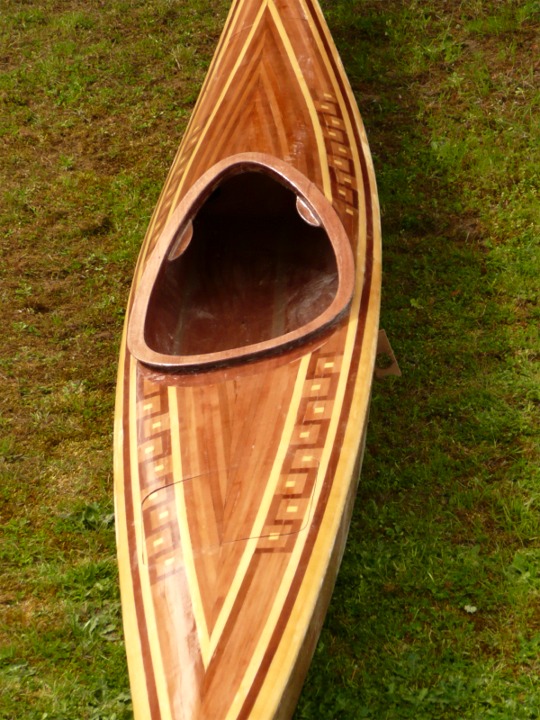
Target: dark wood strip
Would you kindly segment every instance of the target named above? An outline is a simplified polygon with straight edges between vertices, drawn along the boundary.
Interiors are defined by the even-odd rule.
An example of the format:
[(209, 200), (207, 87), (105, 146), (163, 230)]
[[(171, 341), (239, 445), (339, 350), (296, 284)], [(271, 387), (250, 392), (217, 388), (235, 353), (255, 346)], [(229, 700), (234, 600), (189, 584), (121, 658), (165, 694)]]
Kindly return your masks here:
[[(139, 638), (141, 646), (141, 653), (145, 674), (148, 699), (152, 720), (160, 720), (160, 711), (154, 669), (152, 664), (150, 646), (142, 596), (141, 578), (138, 562), (138, 551), (135, 527), (132, 480), (131, 471), (130, 448), (129, 442), (124, 442), (123, 450), (124, 488), (127, 540), (131, 562), (130, 566), (137, 624), (139, 629)], [(123, 373), (124, 401), (122, 412), (125, 438), (129, 439), (129, 417), (130, 413), (129, 402), (130, 356), (126, 351)]]

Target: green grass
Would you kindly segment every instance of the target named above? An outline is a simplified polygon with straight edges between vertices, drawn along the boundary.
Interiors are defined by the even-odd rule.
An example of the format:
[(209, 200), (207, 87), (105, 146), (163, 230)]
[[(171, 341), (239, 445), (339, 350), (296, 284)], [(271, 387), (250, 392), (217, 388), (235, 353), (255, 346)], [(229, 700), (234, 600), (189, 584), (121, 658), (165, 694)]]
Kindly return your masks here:
[[(540, 95), (539, 1), (417, 0), (327, 0), (323, 6), (364, 116), (376, 167), (383, 216), (384, 276), (382, 321), (399, 359), (404, 377), (375, 385), (364, 468), (349, 541), (333, 601), (295, 717), (299, 719), (523, 720), (540, 717), (540, 488), (539, 439)], [(3, 311), (0, 357), (0, 719), (5, 720), (127, 720), (131, 715), (118, 597), (112, 503), (112, 421), (117, 349), (134, 263), (149, 218), (201, 84), (228, 9), (226, 0), (162, 0), (98, 3), (4, 0), (0, 17), (0, 293)]]

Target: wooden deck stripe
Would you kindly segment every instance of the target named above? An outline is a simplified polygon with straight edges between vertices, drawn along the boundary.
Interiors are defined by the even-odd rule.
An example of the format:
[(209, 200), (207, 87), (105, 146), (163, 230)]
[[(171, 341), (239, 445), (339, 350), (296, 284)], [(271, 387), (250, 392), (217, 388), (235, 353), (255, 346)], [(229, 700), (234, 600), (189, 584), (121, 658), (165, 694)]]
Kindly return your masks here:
[(201, 133), (187, 165), (184, 174), (178, 184), (178, 187), (173, 199), (168, 217), (171, 215), (178, 202), (179, 197), (182, 191), (190, 168), (201, 146), (204, 142), (208, 129), (212, 124), (215, 117), (218, 113), (230, 87), (246, 55), (246, 53), (258, 28), (267, 6), (268, 0), (262, 0), (260, 9), (255, 19), (241, 51), (239, 53), (234, 66), (230, 73), (217, 101), (213, 111), (208, 118), (205, 126)]
[[(313, 109), (306, 97), (302, 84), (304, 77), (303, 73), (298, 74), (299, 65), (297, 52), (293, 48), (291, 41), (289, 49), (282, 36), (289, 37), (286, 32), (284, 26), (280, 27), (269, 11), (268, 28), (268, 33), (275, 42), (277, 47), (281, 46), (282, 52), (279, 57), (283, 67), (266, 63), (261, 67), (268, 73), (273, 73), (274, 81), (269, 88), (264, 87), (265, 91), (271, 90), (275, 92), (276, 100), (275, 106), (271, 109), (273, 113), (279, 112), (279, 116), (276, 121), (276, 128), (284, 126), (282, 114), (286, 115), (292, 110), (295, 114), (297, 123), (305, 125), (307, 134), (313, 133), (316, 142), (317, 131), (324, 135), (317, 116), (317, 124), (313, 126)], [(307, 153), (302, 159), (302, 164), (298, 164), (297, 168), (318, 185), (324, 182), (324, 175), (327, 168), (327, 161), (321, 161), (318, 153)], [(276, 93), (274, 89), (279, 87), (279, 77), (281, 73), (295, 77), (298, 84), (298, 92), (291, 92), (291, 97), (278, 101), (279, 92)], [(290, 158), (295, 156), (297, 152), (296, 143), (298, 139), (290, 138), (292, 144), (287, 139), (287, 147), (283, 158)], [(314, 100), (309, 93), (309, 99), (314, 107)], [(270, 154), (277, 154), (275, 149)], [(303, 103), (299, 102), (301, 97)]]
[[(162, 198), (169, 192), (171, 184), (175, 179), (181, 183), (187, 174), (187, 167), (183, 169), (180, 178), (176, 178), (178, 166), (185, 149), (192, 140), (192, 132), (198, 120), (197, 111), (204, 94), (204, 90), (211, 77), (214, 67), (221, 61), (220, 48), (225, 49), (229, 37), (234, 31), (234, 23), (238, 8), (241, 0), (237, 0), (231, 8), (227, 17), (226, 23), (202, 86), (178, 150), (170, 169), (151, 218), (141, 249), (135, 271), (128, 304), (128, 311), (131, 306), (133, 292), (141, 277), (148, 248), (153, 237), (158, 218), (162, 210)], [(178, 198), (178, 190), (169, 205), (169, 209), (164, 224), (176, 206)], [(193, 147), (190, 151), (191, 160), (195, 155)], [(211, 117), (206, 123), (205, 131), (210, 124)]]
[(238, 594), (262, 532), (269, 508), (275, 494), (285, 456), (291, 441), (294, 425), (296, 419), (311, 355), (303, 357), (299, 365), (296, 383), (291, 399), (280, 442), (269, 479), (251, 533), (252, 537), (248, 542), (227, 596), (215, 624), (211, 637), (211, 654), (214, 652), (219, 643), (233, 606)]
[(189, 136), (192, 126), (196, 120), (197, 112), (200, 105), (204, 98), (206, 88), (209, 81), (211, 80), (214, 70), (221, 62), (223, 51), (228, 45), (229, 39), (234, 32), (235, 25), (237, 20), (238, 10), (240, 4), (240, 0), (238, 0), (232, 4), (227, 16), (225, 23), (201, 88), (184, 134), (184, 140), (179, 149), (179, 156), (183, 148), (184, 142)]
[[(306, 531), (304, 538), (298, 537), (286, 571), (282, 577), (280, 588), (276, 596), (272, 611), (269, 615), (255, 652), (246, 671), (241, 688), (237, 693), (234, 704), (227, 716), (227, 720), (234, 718), (244, 713), (244, 706), (253, 688), (261, 687), (256, 679), (278, 627), (282, 625), (282, 613), (295, 578), (301, 567), (301, 559), (304, 554), (309, 535)], [(351, 312), (354, 319), (348, 324), (346, 343), (334, 406), (325, 443), (321, 457), (313, 494), (312, 506), (317, 506), (323, 486), (323, 479), (328, 482), (327, 472), (341, 416), (336, 411), (344, 401), (348, 378), (348, 368), (351, 363), (357, 327), (357, 321), (360, 297), (356, 294)], [(277, 692), (277, 685), (282, 672), (276, 672), (276, 677), (271, 679), (266, 677), (261, 688), (260, 707), (268, 710), (281, 694), (281, 688)], [(288, 655), (299, 652), (303, 637), (288, 637), (286, 642)], [(307, 551), (311, 555), (311, 549), (308, 545)], [(307, 606), (303, 604), (304, 612)], [(278, 665), (272, 666), (277, 669)]]
[[(273, 697), (280, 694), (276, 689), (275, 683), (280, 674), (277, 670), (291, 650), (287, 642), (279, 643), (283, 626), (289, 622), (294, 626), (294, 620), (290, 620), (293, 609), (302, 607), (302, 613), (306, 609), (297, 594), (302, 585), (309, 563), (313, 563), (317, 558), (316, 547), (306, 544), (302, 558), (278, 623), (275, 627), (273, 640), (270, 644), (269, 651), (261, 663), (257, 676), (253, 680), (252, 688), (237, 718), (247, 718), (253, 709), (255, 717), (260, 708), (268, 709)], [(361, 357), (364, 365), (371, 363), (371, 353), (364, 353), (365, 328), (368, 315), (376, 315), (371, 322), (378, 322), (378, 308), (372, 309), (379, 301), (378, 293), (372, 282), (374, 232), (372, 198), (370, 175), (364, 154), (365, 145), (357, 135), (354, 123), (351, 130), (359, 143), (358, 149), (361, 176), (363, 180), (366, 206), (366, 254), (365, 281), (359, 299), (357, 332), (362, 341), (355, 343), (352, 361), (353, 366), (357, 365)], [(365, 372), (357, 380), (353, 388), (346, 389), (341, 415), (348, 417), (354, 395), (363, 400), (362, 383)], [(327, 497), (319, 496), (316, 514), (322, 517), (327, 509), (330, 495), (339, 482), (331, 484)], [(335, 479), (342, 477), (343, 470), (339, 465), (339, 457), (328, 467), (337, 463)], [(344, 117), (353, 112), (348, 94), (344, 98), (348, 107)], [(312, 531), (320, 543), (319, 524), (314, 523)], [(339, 72), (336, 74), (341, 91), (345, 90)], [(331, 478), (327, 477), (321, 487), (327, 487)], [(364, 398), (362, 411), (369, 400)], [(312, 569), (311, 573), (317, 578), (318, 572)], [(326, 41), (327, 53), (332, 52)], [(272, 648), (276, 648), (276, 654), (272, 656)], [(280, 639), (287, 640), (287, 633)], [(337, 94), (343, 97), (343, 91)], [(347, 436), (348, 444), (352, 441)], [(339, 466), (341, 476), (337, 471)], [(339, 453), (340, 458), (345, 454)], [(332, 512), (325, 516), (330, 517)]]
[[(370, 179), (369, 187), (371, 192), (365, 194), (372, 200), (377, 197), (375, 178), (370, 150), (363, 122), (352, 90), (344, 72), (342, 64), (336, 49), (334, 42), (317, 0), (301, 0), (306, 9), (310, 8), (310, 16), (314, 25), (319, 29), (317, 34), (323, 41), (323, 49), (322, 53), (328, 65), (332, 60), (334, 71), (334, 75), (340, 90), (338, 96), (342, 98), (347, 109), (345, 115), (354, 121), (349, 129), (356, 140), (358, 155), (363, 168), (362, 175), (366, 172)], [(373, 216), (371, 220), (373, 228)]]
[[(216, 464), (219, 481), (216, 490), (219, 495), (219, 499), (222, 510), (225, 506), (227, 493), (229, 473), (231, 470), (229, 465), (228, 450), (225, 444), (225, 428), (222, 399), (218, 393), (216, 397), (219, 410), (213, 414), (213, 420), (217, 427), (214, 424), (212, 431), (215, 442)], [(223, 523), (223, 514), (220, 521)], [(225, 410), (229, 409), (226, 404)]]
[(239, 83), (234, 95), (228, 98), (228, 102), (234, 109), (234, 111), (227, 111), (227, 121), (222, 124), (222, 128), (217, 142), (207, 143), (197, 157), (198, 164), (206, 164), (210, 167), (214, 164), (220, 155), (223, 148), (229, 146), (237, 131), (238, 118), (243, 116), (243, 109), (249, 106), (249, 97), (252, 92), (259, 82), (259, 75), (255, 72), (250, 72), (256, 64), (256, 57), (262, 53), (264, 42), (264, 37), (260, 38), (259, 45), (254, 53), (255, 56), (251, 62), (249, 68), (243, 67), (244, 79), (243, 83)]
[[(176, 174), (178, 164), (186, 146), (191, 140), (191, 134), (193, 127), (198, 120), (196, 112), (203, 98), (206, 86), (211, 77), (213, 70), (221, 60), (222, 49), (225, 49), (229, 38), (234, 31), (234, 27), (236, 20), (237, 11), (240, 5), (240, 0), (237, 0), (232, 6), (227, 16), (226, 23), (224, 27), (199, 94), (185, 130), (180, 145), (170, 169), (151, 218), (143, 243), (132, 286), (132, 291), (138, 282), (144, 265), (140, 260), (146, 256), (146, 250), (154, 233), (154, 229), (161, 209), (161, 199), (168, 191), (172, 180)], [(176, 205), (174, 201), (170, 206), (169, 216)], [(128, 309), (132, 303), (128, 302)]]
[[(347, 136), (352, 152), (352, 156), (357, 180), (361, 178), (360, 164), (359, 160), (360, 148), (355, 130), (355, 122), (362, 122), (357, 111), (356, 114), (350, 101), (348, 83), (344, 83), (342, 75), (344, 71), (336, 65), (336, 53), (333, 41), (329, 43), (326, 34), (326, 22), (320, 23), (320, 9), (316, 10), (313, 4), (305, 0), (301, 0), (319, 52), (325, 66), (344, 120)], [(359, 202), (357, 223), (357, 227), (360, 231), (364, 227), (365, 211), (363, 205)], [(358, 258), (363, 257), (365, 245), (361, 241), (355, 249)], [(360, 193), (360, 186), (357, 191)]]
[(314, 101), (299, 64), (290, 39), (285, 28), (279, 12), (276, 7), (273, 0), (268, 0), (268, 6), (273, 18), (300, 86), (303, 95), (311, 117), (313, 129), (315, 135), (320, 161), (320, 168), (322, 173), (323, 191), (328, 200), (332, 202), (332, 191), (325, 144), (323, 135)]
[(287, 157), (289, 151), (288, 142), (284, 129), (283, 122), (279, 112), (279, 104), (278, 99), (275, 93), (275, 85), (277, 81), (272, 71), (272, 66), (264, 66), (261, 71), (269, 97), (269, 105), (273, 120), (273, 124), (278, 134), (278, 138), (281, 157)]
[(173, 720), (170, 704), (155, 614), (155, 610), (148, 573), (148, 566), (143, 564), (142, 550), (145, 546), (143, 535), (142, 504), (142, 498), (140, 492), (138, 448), (137, 397), (137, 361), (130, 355), (129, 379), (130, 449), (130, 461), (131, 485), (133, 492), (133, 519), (135, 524), (137, 553), (139, 572), (146, 575), (140, 582), (140, 592), (142, 600), (142, 611), (145, 619), (149, 641), (149, 653), (154, 671), (154, 676), (160, 712), (157, 716), (162, 720)]
[[(376, 184), (371, 154), (367, 140), (364, 125), (351, 89), (341, 69), (341, 61), (337, 61), (333, 50), (335, 46), (319, 6), (316, 0), (301, 0), (312, 9), (311, 17), (319, 30), (319, 34), (323, 39), (326, 56), (333, 59), (336, 69), (335, 75), (347, 112), (344, 114), (355, 120), (352, 124), (351, 131), (356, 140), (357, 156), (359, 161), (364, 190), (365, 207), (366, 249), (365, 283), (363, 290), (362, 309), (367, 302), (365, 313), (376, 312), (373, 321), (378, 325), (380, 298), (380, 269), (381, 263), (380, 228), (380, 215)], [(378, 273), (376, 277), (372, 277), (374, 260), (378, 261)], [(369, 309), (374, 305), (374, 310)]]
[[(260, 561), (260, 554), (252, 553), (247, 564), (241, 580), (239, 589), (234, 598), (228, 613), (227, 622), (221, 637), (220, 642), (226, 645), (229, 638), (234, 632), (235, 627), (243, 608), (244, 598), (247, 594), (257, 570), (257, 567)], [(219, 656), (216, 661), (211, 662), (207, 670), (205, 680), (208, 686), (210, 686), (216, 674), (220, 669), (219, 665), (220, 661)], [(256, 541), (254, 540), (249, 543), (256, 546)], [(221, 715), (224, 720), (227, 720), (228, 716)]]
[[(126, 538), (129, 550), (121, 560), (121, 550), (127, 546), (123, 543), (118, 543), (120, 580), (122, 589), (123, 615), (123, 622), (126, 646), (132, 659), (129, 666), (133, 700), (138, 706), (146, 709), (146, 716), (154, 720), (159, 720), (159, 712), (155, 680), (149, 650), (149, 642), (143, 607), (136, 600), (137, 588), (140, 588), (140, 577), (138, 565), (130, 562), (130, 558), (136, 552), (133, 533), (127, 529), (132, 526), (133, 503), (131, 482), (127, 482), (123, 468), (129, 468), (129, 450), (128, 443), (124, 443), (120, 451), (116, 444), (114, 457), (115, 495), (115, 510), (116, 532), (118, 537)], [(125, 418), (129, 411), (127, 406), (129, 399), (124, 396), (124, 383), (119, 381), (117, 385), (116, 402), (115, 431), (116, 438), (124, 435)], [(127, 366), (125, 337), (127, 324), (125, 324), (120, 347), (119, 366), (119, 377), (124, 373)], [(132, 643), (138, 639), (137, 647), (133, 649)]]
[[(176, 505), (178, 513), (180, 537), (183, 557), (188, 585), (192, 596), (192, 606), (199, 642), (202, 661), (205, 668), (208, 662), (209, 642), (209, 635), (200, 594), (192, 548), (191, 540), (189, 536), (189, 528), (184, 490), (184, 483), (176, 482), (174, 488)], [(173, 476), (177, 478), (182, 478), (182, 463), (180, 445), (179, 415), (177, 391), (177, 387), (169, 386), (168, 393), (171, 429)]]

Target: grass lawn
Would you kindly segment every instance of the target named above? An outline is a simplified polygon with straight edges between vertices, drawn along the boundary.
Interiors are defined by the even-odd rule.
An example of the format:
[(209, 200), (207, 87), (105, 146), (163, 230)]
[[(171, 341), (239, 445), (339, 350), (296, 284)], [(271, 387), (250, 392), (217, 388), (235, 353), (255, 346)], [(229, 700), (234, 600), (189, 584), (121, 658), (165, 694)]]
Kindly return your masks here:
[[(540, 719), (540, 339), (540, 2), (536, 0), (325, 0), (323, 7), (359, 102), (373, 152), (383, 216), (384, 268), (382, 320), (404, 375), (375, 385), (365, 461), (347, 550), (323, 633), (294, 719), (299, 720), (484, 720)], [(132, 717), (122, 635), (115, 552), (112, 488), (112, 424), (117, 352), (133, 268), (149, 217), (187, 122), (228, 10), (226, 0), (35, 0), (0, 0), (0, 295), (3, 319), (0, 343), (0, 720), (127, 720)]]

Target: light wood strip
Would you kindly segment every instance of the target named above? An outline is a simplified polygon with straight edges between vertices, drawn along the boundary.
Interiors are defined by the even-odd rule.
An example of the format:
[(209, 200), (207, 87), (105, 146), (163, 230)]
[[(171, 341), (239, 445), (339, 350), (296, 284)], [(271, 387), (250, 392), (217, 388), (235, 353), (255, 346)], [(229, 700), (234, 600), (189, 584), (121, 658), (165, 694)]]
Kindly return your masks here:
[[(243, 0), (236, 0), (232, 5), (227, 17), (226, 24), (221, 35), (215, 52), (211, 62), (193, 111), (188, 122), (183, 138), (170, 169), (159, 199), (149, 224), (142, 247), (132, 286), (132, 291), (137, 285), (144, 268), (144, 263), (139, 262), (144, 256), (150, 242), (154, 235), (156, 225), (163, 196), (167, 194), (172, 179), (175, 175), (179, 160), (183, 153), (185, 148), (191, 140), (198, 121), (197, 112), (199, 106), (204, 99), (207, 85), (213, 78), (213, 74), (222, 57), (222, 50), (227, 47), (230, 37), (235, 31), (235, 23), (239, 20), (237, 10)], [(175, 207), (176, 203), (172, 202), (170, 207), (168, 218)]]
[[(326, 37), (326, 45), (323, 43), (319, 32), (314, 29), (314, 34), (320, 54), (329, 72), (336, 95), (339, 100), (346, 126), (349, 144), (352, 142), (354, 164), (357, 181), (362, 184), (358, 188), (360, 195), (362, 186), (365, 192), (359, 154), (362, 153), (369, 180), (369, 194), (372, 206), (372, 221), (374, 225), (373, 229), (375, 241), (373, 245), (373, 266), (377, 273), (371, 280), (372, 288), (375, 293), (370, 299), (370, 304), (374, 303), (376, 308), (380, 305), (381, 263), (381, 248), (380, 211), (376, 180), (372, 158), (365, 128), (355, 97), (349, 84), (340, 58), (318, 2), (314, 1), (310, 3), (311, 11), (308, 6), (308, 0), (300, 0), (310, 19), (310, 25), (314, 27), (313, 15), (318, 17), (318, 25)], [(359, 230), (365, 229), (367, 224), (365, 203), (359, 203)], [(330, 47), (337, 72), (333, 72), (330, 58), (325, 48)], [(354, 139), (356, 135), (355, 127), (360, 135), (361, 148)], [(346, 107), (341, 87), (343, 87), (348, 99), (348, 106)], [(365, 233), (359, 237), (363, 241), (361, 250), (365, 252)], [(360, 258), (360, 246), (357, 254)]]
[[(313, 11), (319, 13), (319, 20), (323, 17), (318, 4), (314, 3), (312, 11), (308, 6), (306, 0), (301, 0), (307, 16), (316, 43), (332, 84), (335, 96), (338, 102), (345, 125), (347, 136), (347, 141), (351, 149), (354, 171), (359, 194), (365, 196), (365, 191), (360, 164), (359, 152), (365, 150), (359, 148), (356, 142), (353, 124), (346, 104), (341, 91), (341, 85), (332, 63), (324, 45), (318, 29), (313, 20)], [(365, 202), (361, 202), (357, 208), (358, 218), (356, 226), (357, 230), (356, 255), (357, 267), (355, 296), (359, 304), (364, 280), (364, 267), (366, 252), (366, 234), (367, 220), (366, 216), (367, 208)], [(340, 58), (334, 50), (332, 55), (334, 62), (338, 61), (338, 67), (342, 68)], [(357, 317), (359, 312), (359, 306), (351, 311), (351, 317)], [(333, 50), (335, 44), (330, 35), (326, 40)], [(359, 112), (353, 120), (363, 127)], [(356, 104), (351, 91), (350, 104), (354, 111)], [(325, 29), (324, 17), (321, 24)], [(350, 92), (349, 87), (345, 88)]]
[(231, 5), (226, 22), (221, 34), (202, 86), (193, 110), (184, 135), (184, 140), (179, 149), (179, 155), (182, 150), (184, 142), (186, 142), (190, 136), (191, 130), (197, 119), (197, 114), (199, 107), (205, 96), (208, 85), (213, 79), (220, 63), (222, 59), (223, 49), (227, 47), (239, 21), (239, 15), (237, 11), (241, 3), (241, 0), (235, 0)]
[[(235, 141), (245, 143), (249, 140), (245, 134), (253, 126), (253, 122), (245, 122), (250, 117), (246, 109), (252, 107), (253, 97), (259, 83), (259, 75), (256, 60), (262, 51), (264, 37), (261, 37), (257, 46), (251, 49), (253, 57), (248, 67), (242, 66), (243, 82), (239, 82), (234, 94), (227, 99), (228, 110), (224, 113), (225, 117), (220, 126), (220, 132), (218, 137), (213, 136), (211, 141), (206, 141), (201, 150), (197, 146), (197, 164), (212, 166), (222, 154), (227, 155), (233, 154)], [(242, 131), (238, 126), (242, 121), (245, 126)], [(184, 177), (187, 182), (188, 168)]]
[(261, 70), (261, 75), (265, 83), (265, 87), (268, 94), (269, 106), (270, 111), (273, 121), (273, 126), (277, 132), (280, 156), (284, 158), (287, 157), (290, 151), (286, 134), (282, 119), (279, 113), (279, 102), (275, 90), (275, 85), (277, 81), (273, 73), (273, 69), (271, 65), (264, 65)]
[(273, 0), (268, 0), (268, 5), (277, 28), (298, 81), (312, 120), (312, 124), (315, 136), (322, 175), (322, 188), (325, 195), (330, 202), (332, 201), (332, 191), (325, 144), (322, 130), (312, 96), (286, 30)]
[[(358, 192), (362, 194), (363, 187), (359, 156), (359, 149), (356, 142), (352, 121), (341, 91), (342, 84), (339, 80), (321, 37), (318, 29), (313, 20), (313, 10), (319, 14), (319, 23), (322, 17), (321, 27), (325, 28), (326, 24), (317, 3), (313, 4), (313, 9), (309, 8), (305, 0), (300, 0), (305, 12), (317, 47), (328, 74), (346, 126), (347, 141), (351, 150), (358, 187)], [(366, 212), (365, 203), (360, 203), (358, 209), (359, 216), (358, 225), (361, 231), (365, 228)], [(361, 233), (360, 238), (361, 242), (356, 247), (357, 258), (363, 258), (365, 254), (365, 234)], [(344, 74), (341, 61), (334, 50), (331, 57)], [(352, 101), (349, 105), (355, 110), (356, 102), (346, 82), (346, 90), (350, 93)], [(363, 124), (358, 111), (354, 119), (363, 129)], [(335, 45), (330, 35), (326, 41), (333, 51)]]
[[(209, 658), (209, 636), (201, 598), (193, 554), (193, 550), (190, 536), (183, 482), (176, 482), (174, 487), (182, 550), (187, 580), (192, 598), (192, 608), (195, 620), (203, 664), (206, 668)], [(179, 412), (177, 396), (177, 388), (169, 387), (168, 392), (171, 426), (172, 459), (174, 478), (183, 478), (180, 444)]]
[(267, 6), (268, 0), (262, 0), (260, 8), (244, 44), (238, 55), (232, 71), (228, 77), (218, 98), (216, 101), (214, 109), (207, 121), (205, 128), (201, 132), (197, 144), (193, 151), (182, 178), (178, 183), (178, 187), (171, 205), (171, 211), (168, 217), (169, 218), (183, 190), (185, 182), (192, 164), (200, 148), (205, 140), (208, 129), (212, 124), (216, 116), (221, 109), (221, 106), (231, 86), (251, 44), (252, 39), (256, 32), (263, 17)]

